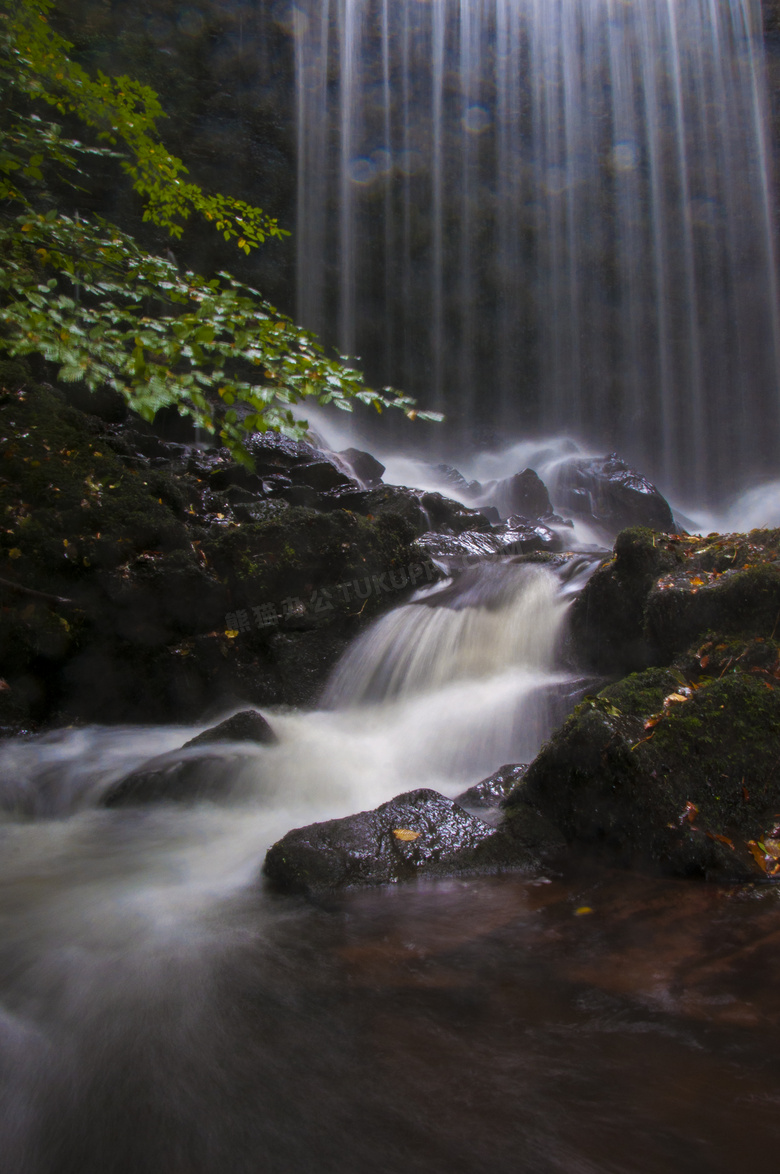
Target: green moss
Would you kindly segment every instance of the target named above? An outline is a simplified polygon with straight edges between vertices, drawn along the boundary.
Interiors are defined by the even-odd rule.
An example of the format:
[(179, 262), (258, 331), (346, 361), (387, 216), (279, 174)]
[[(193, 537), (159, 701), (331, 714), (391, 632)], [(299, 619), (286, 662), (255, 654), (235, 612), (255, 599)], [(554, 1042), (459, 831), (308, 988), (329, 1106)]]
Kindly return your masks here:
[(66, 405), (54, 390), (42, 387), (31, 387), (4, 396), (0, 405), (0, 521), (0, 564), (14, 563), (15, 572), (52, 583), (85, 576), (93, 567), (116, 566), (136, 552), (189, 548), (186, 530), (176, 515), (182, 508), (182, 497), (172, 478), (161, 473), (140, 473), (127, 467), (117, 458), (93, 421)]
[(683, 682), (681, 674), (672, 670), (661, 668), (652, 668), (641, 673), (635, 673), (604, 689), (598, 696), (607, 700), (620, 711), (628, 715), (644, 719), (658, 712), (662, 707), (664, 698), (675, 691)]

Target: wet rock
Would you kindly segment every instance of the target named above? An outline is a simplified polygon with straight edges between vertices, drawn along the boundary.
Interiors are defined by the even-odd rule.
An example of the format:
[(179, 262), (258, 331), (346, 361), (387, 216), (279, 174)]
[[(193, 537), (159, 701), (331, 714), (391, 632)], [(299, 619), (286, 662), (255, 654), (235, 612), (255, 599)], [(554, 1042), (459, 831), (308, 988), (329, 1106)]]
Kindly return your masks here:
[(294, 484), (305, 485), (321, 492), (345, 486), (356, 487), (351, 478), (333, 463), (325, 459), (321, 459), (298, 464), (290, 468), (289, 474)]
[(517, 815), (523, 825), (529, 805), (561, 830), (568, 843), (582, 845), (620, 865), (649, 868), (669, 874), (728, 880), (760, 879), (772, 873), (780, 854), (780, 776), (777, 770), (777, 747), (780, 742), (780, 694), (771, 675), (745, 672), (701, 678), (697, 688), (683, 684), (679, 672), (656, 668), (632, 676), (584, 701), (544, 748), (530, 768), (525, 779), (506, 801), (509, 828)]
[(466, 872), (495, 871), (503, 867), (532, 866), (537, 859), (517, 842), (464, 811), (459, 805), (432, 790), (422, 789), (401, 795), (371, 811), (290, 831), (267, 852), (263, 873), (279, 889), (292, 892), (320, 892), (350, 887), (390, 884), (419, 877), (444, 877)]
[(154, 759), (115, 784), (104, 794), (100, 805), (109, 808), (144, 806), (165, 803), (186, 804), (223, 799), (229, 795), (241, 773), (241, 768), (252, 760), (248, 751), (244, 754), (229, 754), (207, 753), (181, 756), (181, 751)]
[(279, 433), (271, 432), (253, 433), (246, 439), (245, 446), (253, 459), (256, 472), (262, 476), (278, 473), (284, 474), (297, 465), (314, 462), (324, 458), (325, 454), (308, 442), (294, 440)]
[(291, 488), (293, 484), (292, 479), (282, 474), (271, 474), (264, 477), (262, 480), (263, 489), (264, 493), (270, 496), (277, 496), (282, 494)]
[[(0, 506), (5, 522), (0, 541), (0, 556), (9, 582), (0, 610), (1, 673), (13, 691), (15, 720), (25, 726), (59, 717), (66, 721), (195, 721), (217, 696), (227, 704), (298, 704), (310, 699), (351, 635), (375, 614), (399, 601), (398, 583), (413, 587), (408, 570), (423, 560), (410, 526), (393, 510), (366, 517), (333, 506), (323, 513), (320, 492), (287, 476), (290, 468), (319, 458), (313, 446), (278, 438), (254, 441), (274, 470), (261, 478), (237, 464), (226, 449), (202, 451), (149, 438), (142, 423), (108, 424), (72, 408), (55, 389), (31, 383), (0, 393), (0, 448), (3, 459)], [(293, 652), (276, 633), (331, 630), (333, 639)], [(264, 497), (269, 482), (319, 508), (295, 508), (281, 496)], [(351, 586), (368, 578), (371, 588), (356, 599)], [(168, 456), (133, 455), (139, 446)], [(347, 478), (344, 492), (358, 492)], [(394, 576), (392, 590), (381, 585)]]
[(431, 528), (436, 531), (443, 531), (458, 534), (468, 531), (477, 532), (489, 532), (492, 524), (479, 510), (466, 507), (460, 503), (435, 492), (424, 492), (420, 498), (420, 504), (428, 516)]
[(563, 550), (563, 540), (555, 530), (539, 522), (535, 522), (528, 518), (517, 516), (510, 516), (506, 521), (493, 528), (493, 534), (499, 538), (502, 549), (524, 554), (538, 551), (556, 553)]
[(482, 486), (476, 481), (469, 482), (455, 467), (445, 463), (440, 463), (431, 467), (444, 486), (448, 486), (463, 496), (470, 497), (477, 497), (482, 491)]
[(571, 608), (571, 634), (575, 655), (598, 671), (624, 673), (673, 660), (710, 630), (747, 637), (772, 635), (780, 609), (780, 531), (755, 531), (748, 535), (662, 536), (640, 527), (621, 532), (615, 544), (615, 556), (593, 575)]
[(292, 506), (296, 506), (314, 510), (319, 504), (319, 492), (308, 484), (291, 484), (290, 487), (283, 490), (280, 495)]
[(354, 472), (355, 477), (369, 487), (374, 487), (380, 483), (386, 467), (369, 453), (355, 448), (351, 447), (341, 451), (338, 455), (346, 461)]
[(415, 535), (421, 535), (429, 529), (428, 517), (420, 502), (421, 494), (419, 490), (398, 486), (383, 485), (370, 491), (365, 499), (360, 512), (371, 517), (394, 515), (402, 519), (410, 525)]
[(534, 470), (528, 468), (523, 471), (497, 483), (490, 493), (490, 500), (499, 510), (502, 517), (507, 518), (514, 514), (529, 519), (540, 519), (553, 513), (552, 506), (547, 488)]
[(258, 474), (235, 462), (231, 462), (222, 464), (208, 473), (208, 482), (211, 488), (218, 490), (224, 490), (230, 487), (238, 487), (256, 494), (264, 491), (262, 478)]
[(709, 572), (689, 562), (685, 567), (660, 577), (653, 585), (645, 604), (645, 632), (663, 660), (672, 659), (685, 647), (710, 630), (729, 635), (768, 635), (778, 631), (780, 612), (780, 565), (762, 564), (717, 572)]
[(657, 651), (645, 632), (644, 609), (650, 589), (660, 575), (677, 565), (677, 553), (656, 542), (652, 531), (637, 527), (620, 532), (615, 543), (615, 556), (594, 573), (573, 603), (570, 614), (570, 629), (575, 658), (599, 672), (626, 673), (646, 668), (657, 659)]
[(667, 502), (653, 484), (613, 453), (603, 458), (572, 457), (560, 465), (555, 493), (557, 505), (568, 513), (593, 519), (613, 534), (627, 527), (642, 526), (667, 533), (674, 533), (675, 525), (671, 510)]
[(436, 532), (428, 532), (420, 537), (418, 544), (433, 558), (457, 562), (478, 560), (499, 554), (502, 548), (502, 542), (492, 533), (466, 531), (456, 535), (441, 534)]
[(282, 693), (287, 704), (302, 707), (315, 705), (334, 666), (346, 649), (349, 639), (338, 631), (309, 630), (277, 632), (271, 637), (270, 644), (281, 685)]
[(222, 742), (249, 742), (267, 744), (273, 744), (278, 740), (267, 720), (255, 710), (244, 710), (223, 721), (216, 726), (203, 732), (184, 744), (183, 749)]
[(360, 512), (364, 510), (368, 495), (368, 491), (360, 488), (354, 481), (334, 489), (321, 493), (318, 498), (318, 507), (325, 511), (337, 509), (343, 509)]
[(519, 781), (524, 778), (528, 770), (528, 764), (506, 764), (487, 778), (476, 784), (456, 797), (455, 802), (468, 809), (486, 809), (497, 808)]

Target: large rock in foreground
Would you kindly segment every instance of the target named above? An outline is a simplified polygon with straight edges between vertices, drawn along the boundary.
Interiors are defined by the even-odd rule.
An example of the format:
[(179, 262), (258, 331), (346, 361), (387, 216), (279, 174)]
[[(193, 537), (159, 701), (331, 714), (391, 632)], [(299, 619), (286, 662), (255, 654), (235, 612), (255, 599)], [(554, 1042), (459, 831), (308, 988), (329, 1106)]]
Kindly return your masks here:
[[(754, 641), (721, 663), (703, 654), (699, 662), (717, 671), (684, 685), (679, 672), (657, 668), (633, 675), (584, 702), (544, 748), (506, 803), (509, 829), (517, 818), (525, 827), (528, 808), (536, 809), (561, 830), (568, 843), (593, 849), (619, 865), (646, 867), (668, 874), (727, 880), (752, 880), (780, 873), (780, 768), (780, 660), (776, 646), (767, 650), (767, 641)], [(751, 671), (734, 671), (738, 657)]]
[(467, 813), (454, 802), (431, 790), (421, 789), (398, 796), (374, 810), (293, 830), (268, 850), (263, 873), (277, 888), (292, 892), (320, 892), (351, 887), (390, 884), (418, 877), (444, 877), (461, 873), (497, 871), (502, 868), (531, 866), (539, 862), (520, 837), (514, 840)]

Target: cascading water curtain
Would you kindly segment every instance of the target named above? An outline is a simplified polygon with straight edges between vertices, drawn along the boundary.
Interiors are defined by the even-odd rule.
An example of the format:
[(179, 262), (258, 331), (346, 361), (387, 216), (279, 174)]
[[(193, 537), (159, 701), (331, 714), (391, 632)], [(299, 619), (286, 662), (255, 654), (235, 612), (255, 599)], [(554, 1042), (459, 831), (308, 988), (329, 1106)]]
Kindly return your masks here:
[(516, 434), (566, 431), (602, 448), (617, 448), (670, 489), (691, 499), (714, 498), (776, 463), (780, 436), (780, 352), (771, 159), (759, 0), (302, 0), (295, 11), (298, 123), (298, 310), (301, 320), (347, 353), (361, 356), (371, 379), (404, 388), (447, 413), (466, 435), (476, 420)]

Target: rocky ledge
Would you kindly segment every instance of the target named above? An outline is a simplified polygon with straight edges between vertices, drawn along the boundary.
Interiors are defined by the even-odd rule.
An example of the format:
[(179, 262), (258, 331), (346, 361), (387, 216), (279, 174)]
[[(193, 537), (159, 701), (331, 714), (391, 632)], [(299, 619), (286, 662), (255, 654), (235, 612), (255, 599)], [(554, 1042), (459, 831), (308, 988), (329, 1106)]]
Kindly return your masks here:
[(529, 766), (508, 764), (451, 801), (427, 790), (400, 797), (374, 811), (291, 832), (268, 852), (265, 872), (277, 887), (298, 891), (395, 882), (417, 876), (555, 865), (570, 851), (587, 852), (615, 865), (722, 882), (780, 881), (780, 530), (756, 531), (746, 535), (671, 536), (635, 528), (618, 536), (614, 553), (594, 575), (574, 606), (572, 654), (583, 669), (639, 667), (581, 702)]

